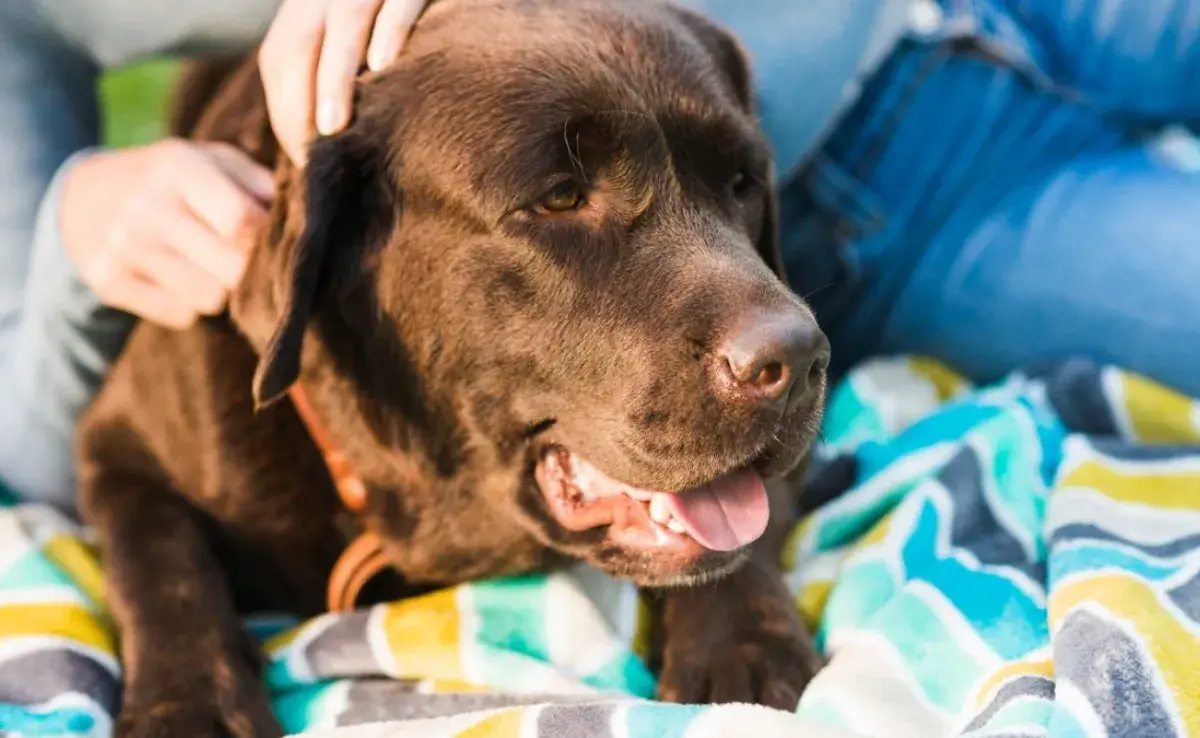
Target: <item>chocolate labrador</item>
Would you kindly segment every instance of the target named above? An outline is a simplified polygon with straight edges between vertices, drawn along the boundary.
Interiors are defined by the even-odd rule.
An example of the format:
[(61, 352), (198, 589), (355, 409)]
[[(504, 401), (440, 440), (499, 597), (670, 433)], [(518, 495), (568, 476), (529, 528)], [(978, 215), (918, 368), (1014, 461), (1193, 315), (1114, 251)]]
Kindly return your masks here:
[[(101, 537), (128, 678), (118, 730), (122, 735), (277, 735), (238, 614), (253, 610), (321, 612), (327, 579), (350, 538), (366, 528), (379, 537), (396, 577), (387, 597), (476, 578), (543, 570), (577, 560), (637, 582), (657, 612), (661, 697), (677, 701), (752, 701), (791, 709), (818, 662), (777, 567), (801, 466), (820, 421), (829, 348), (810, 311), (783, 283), (777, 251), (768, 149), (754, 119), (746, 62), (731, 37), (693, 13), (648, 0), (440, 0), (428, 10), (396, 65), (359, 81), (355, 119), (345, 132), (312, 143), (306, 168), (298, 169), (276, 150), (253, 60), (189, 78), (179, 113), (181, 135), (233, 143), (276, 169), (279, 192), (227, 315), (178, 333), (142, 323), (80, 428), (81, 506)], [(365, 489), (364, 510), (353, 516), (340, 503), (326, 463), (286, 393), (297, 382)]]

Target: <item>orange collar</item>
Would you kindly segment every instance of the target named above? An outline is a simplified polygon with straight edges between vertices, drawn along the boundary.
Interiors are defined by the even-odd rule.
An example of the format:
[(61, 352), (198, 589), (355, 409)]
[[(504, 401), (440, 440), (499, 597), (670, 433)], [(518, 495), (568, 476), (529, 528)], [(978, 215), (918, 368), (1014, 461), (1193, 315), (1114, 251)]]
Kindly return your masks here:
[[(368, 531), (361, 534), (348, 546), (335, 563), (327, 586), (327, 607), (330, 612), (339, 613), (353, 611), (363, 587), (375, 576), (387, 567), (382, 541), (375, 533)], [(364, 482), (351, 468), (343, 453), (336, 447), (300, 385), (292, 384), (289, 395), (298, 414), (321, 453), (343, 504), (348, 511), (355, 514), (361, 513), (365, 507), (366, 489)]]

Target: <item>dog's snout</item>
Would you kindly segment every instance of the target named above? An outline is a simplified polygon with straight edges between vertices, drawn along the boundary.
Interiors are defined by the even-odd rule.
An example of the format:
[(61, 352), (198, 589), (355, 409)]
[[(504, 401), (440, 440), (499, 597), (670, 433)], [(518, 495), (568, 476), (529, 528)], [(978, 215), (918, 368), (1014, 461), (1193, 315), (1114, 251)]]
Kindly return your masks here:
[(731, 333), (717, 348), (715, 360), (727, 391), (738, 399), (776, 405), (806, 395), (811, 388), (819, 384), (829, 361), (829, 346), (827, 338), (811, 317), (800, 315), (762, 317), (746, 323)]

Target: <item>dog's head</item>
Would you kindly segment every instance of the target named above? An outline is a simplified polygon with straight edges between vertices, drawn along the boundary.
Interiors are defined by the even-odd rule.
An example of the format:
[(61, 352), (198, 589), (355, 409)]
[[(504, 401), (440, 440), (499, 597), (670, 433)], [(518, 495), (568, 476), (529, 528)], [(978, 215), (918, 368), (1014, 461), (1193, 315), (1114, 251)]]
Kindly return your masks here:
[(418, 457), (432, 486), (460, 480), (553, 548), (646, 584), (676, 582), (729, 569), (768, 523), (763, 478), (782, 474), (799, 463), (815, 433), (823, 400), (828, 347), (809, 310), (781, 281), (768, 150), (754, 119), (745, 60), (732, 39), (696, 15), (646, 0), (441, 0), (423, 18), (396, 67), (360, 82), (355, 119), (346, 132), (313, 143), (304, 173), (287, 177), (271, 240), (278, 245), (269, 296), (254, 302), (271, 327), (254, 388), (260, 403), (284, 394), (301, 369), (302, 338), (311, 327), (337, 375), (351, 378), (364, 413), (387, 452)]

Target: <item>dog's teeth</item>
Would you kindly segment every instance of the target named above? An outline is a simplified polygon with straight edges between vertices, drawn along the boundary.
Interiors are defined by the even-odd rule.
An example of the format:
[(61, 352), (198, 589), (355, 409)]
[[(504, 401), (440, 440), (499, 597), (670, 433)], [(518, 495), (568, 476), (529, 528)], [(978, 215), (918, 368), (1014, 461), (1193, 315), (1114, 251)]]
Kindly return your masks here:
[(668, 529), (676, 533), (682, 534), (686, 534), (686, 528), (677, 519), (673, 518), (667, 523)]
[(657, 523), (667, 525), (672, 519), (668, 503), (664, 495), (654, 495), (651, 499), (649, 508), (651, 518)]

